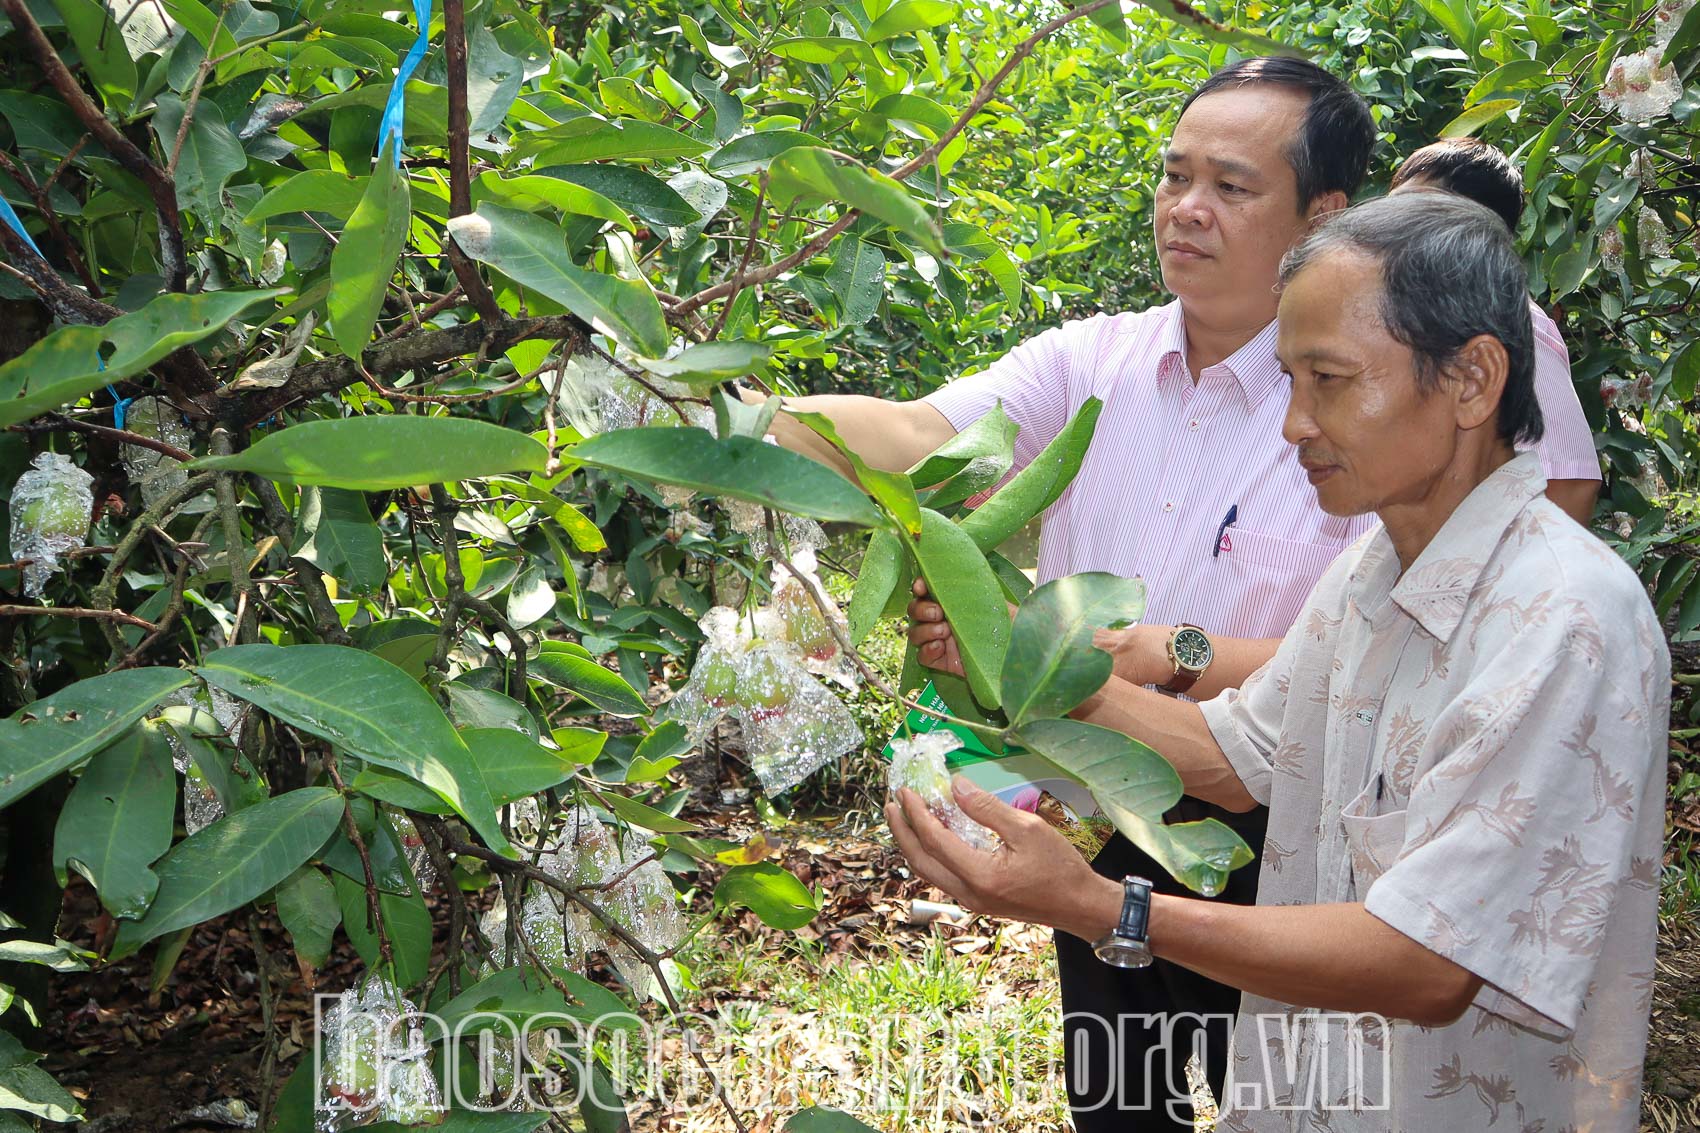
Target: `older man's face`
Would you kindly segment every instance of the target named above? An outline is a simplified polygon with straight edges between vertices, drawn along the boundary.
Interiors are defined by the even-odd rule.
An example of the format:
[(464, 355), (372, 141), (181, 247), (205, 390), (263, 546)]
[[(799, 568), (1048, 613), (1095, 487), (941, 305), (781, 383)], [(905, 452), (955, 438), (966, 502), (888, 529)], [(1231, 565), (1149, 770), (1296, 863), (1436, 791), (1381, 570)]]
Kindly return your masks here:
[(1379, 265), (1373, 258), (1355, 251), (1337, 250), (1322, 254), (1289, 283), (1280, 297), (1277, 353), (1293, 384), (1283, 436), (1297, 447), (1323, 511), (1340, 516), (1386, 511), (1405, 505), (1421, 507), (1451, 463), (1458, 442), (1454, 400), (1437, 391), (1426, 394), (1419, 389), (1413, 353), (1389, 334), (1378, 311), (1382, 296)]
[(1254, 84), (1204, 95), (1191, 105), (1178, 122), (1165, 155), (1164, 171), (1155, 196), (1154, 234), (1165, 287), (1187, 303), (1190, 314), (1210, 320), (1260, 324), (1274, 315), (1279, 259), (1308, 226), (1308, 218), (1299, 207), (1296, 175), (1285, 155), (1296, 139), (1309, 103), (1306, 94), (1279, 86)]

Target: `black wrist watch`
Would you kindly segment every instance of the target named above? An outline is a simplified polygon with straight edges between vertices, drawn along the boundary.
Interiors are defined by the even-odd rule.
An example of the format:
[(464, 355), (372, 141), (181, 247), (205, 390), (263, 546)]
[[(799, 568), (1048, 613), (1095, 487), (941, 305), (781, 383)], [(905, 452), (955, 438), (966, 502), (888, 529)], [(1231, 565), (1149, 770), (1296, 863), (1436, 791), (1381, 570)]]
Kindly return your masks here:
[(1094, 954), (1103, 962), (1120, 968), (1141, 968), (1150, 965), (1153, 959), (1147, 937), (1152, 883), (1146, 879), (1130, 875), (1123, 878), (1124, 900), (1119, 921), (1114, 931), (1093, 943)]

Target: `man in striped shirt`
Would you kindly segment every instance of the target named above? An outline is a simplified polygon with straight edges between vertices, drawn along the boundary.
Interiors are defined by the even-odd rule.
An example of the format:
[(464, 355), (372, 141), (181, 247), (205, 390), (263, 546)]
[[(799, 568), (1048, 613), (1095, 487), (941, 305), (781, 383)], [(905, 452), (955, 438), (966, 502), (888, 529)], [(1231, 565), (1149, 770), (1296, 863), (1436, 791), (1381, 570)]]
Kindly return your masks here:
[[(1345, 207), (1363, 180), (1375, 133), (1366, 105), (1343, 83), (1303, 60), (1246, 59), (1214, 74), (1189, 98), (1170, 140), (1155, 201), (1154, 233), (1165, 287), (1178, 298), (1167, 305), (1067, 323), (1022, 344), (987, 371), (911, 403), (833, 395), (788, 399), (788, 407), (824, 413), (869, 466), (901, 472), (1000, 402), (1019, 427), (1016, 461), (1031, 461), (1090, 395), (1105, 402), (1093, 444), (1073, 485), (1044, 516), (1037, 582), (1089, 570), (1145, 579), (1151, 626), (1191, 623), (1216, 639), (1215, 660), (1191, 691), (1199, 697), (1236, 685), (1266, 659), (1326, 566), (1374, 520), (1325, 515), (1281, 432), (1288, 389), (1274, 350), (1278, 262), (1317, 217)], [(1077, 1130), (1122, 1130), (1149, 1077), (1152, 1089), (1139, 1129), (1190, 1128), (1190, 1121), (1169, 1117), (1171, 1099), (1184, 1114), (1188, 1095), (1181, 1070), (1198, 1028), (1184, 1019), (1171, 1031), (1136, 1024), (1132, 1016), (1216, 1017), (1207, 1033), (1206, 1070), (1217, 1088), (1226, 1072), (1227, 1022), (1239, 1008), (1239, 992), (1164, 961), (1134, 973), (1100, 964), (1086, 942), (1058, 933), (1067, 1074)], [(1117, 836), (1093, 864), (1106, 877), (1142, 872), (1164, 892), (1184, 892), (1157, 864)], [(1254, 850), (1263, 846), (1263, 811), (1238, 815), (1189, 798), (1178, 809), (1183, 820), (1214, 816), (1234, 827)], [(849, 472), (847, 462), (814, 434), (781, 414), (774, 429), (782, 443)], [(1249, 905), (1256, 900), (1256, 865), (1235, 872), (1220, 900)]]

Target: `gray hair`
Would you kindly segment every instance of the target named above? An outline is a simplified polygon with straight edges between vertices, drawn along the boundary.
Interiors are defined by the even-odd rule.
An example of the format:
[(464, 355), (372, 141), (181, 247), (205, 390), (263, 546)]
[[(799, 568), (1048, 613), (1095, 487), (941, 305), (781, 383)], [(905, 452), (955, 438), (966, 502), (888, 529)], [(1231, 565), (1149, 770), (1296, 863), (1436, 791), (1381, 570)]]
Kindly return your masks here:
[(1328, 216), (1283, 258), (1279, 275), (1283, 286), (1325, 254), (1339, 250), (1357, 251), (1379, 262), (1382, 281), (1380, 316), (1389, 334), (1414, 352), (1419, 389), (1436, 389), (1463, 346), (1478, 335), (1494, 336), (1505, 348), (1510, 364), (1498, 411), (1497, 431), (1502, 440), (1531, 445), (1543, 436), (1544, 426), (1534, 387), (1533, 335), (1527, 274), (1503, 222), (1492, 211), (1470, 200), (1445, 192), (1406, 193), (1370, 201)]

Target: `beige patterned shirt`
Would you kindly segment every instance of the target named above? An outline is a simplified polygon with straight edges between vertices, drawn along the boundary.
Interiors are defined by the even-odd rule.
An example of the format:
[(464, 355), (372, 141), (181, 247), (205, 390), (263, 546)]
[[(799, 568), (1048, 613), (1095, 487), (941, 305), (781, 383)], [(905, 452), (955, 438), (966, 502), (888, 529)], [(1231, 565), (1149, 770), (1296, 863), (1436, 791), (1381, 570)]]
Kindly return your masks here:
[(1644, 589), (1627, 565), (1542, 495), (1545, 484), (1536, 456), (1524, 454), (1505, 464), (1469, 495), (1403, 577), (1390, 539), (1379, 526), (1340, 556), (1318, 585), (1275, 657), (1243, 686), (1201, 706), (1216, 739), (1253, 796), (1271, 807), (1258, 896), (1260, 905), (1362, 902), (1373, 916), (1482, 978), (1484, 986), (1460, 1020), (1441, 1028), (1332, 1015), (1247, 994), (1241, 1008), (1221, 1129), (1239, 1131), (1610, 1133), (1635, 1130), (1653, 974), (1668, 723), (1669, 654)]

